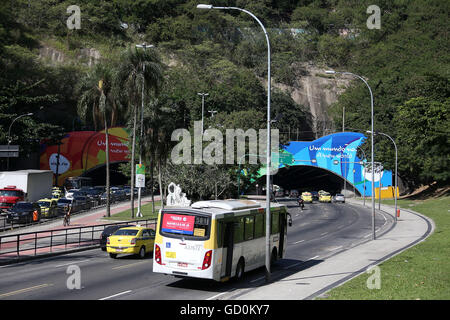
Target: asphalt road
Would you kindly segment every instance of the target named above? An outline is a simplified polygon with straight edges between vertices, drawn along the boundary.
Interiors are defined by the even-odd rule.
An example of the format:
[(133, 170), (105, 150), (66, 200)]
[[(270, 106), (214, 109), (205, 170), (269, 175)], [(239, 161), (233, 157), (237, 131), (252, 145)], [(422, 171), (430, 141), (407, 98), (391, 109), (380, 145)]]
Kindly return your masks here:
[[(0, 267), (0, 300), (38, 299), (43, 300), (101, 300), (124, 299), (169, 300), (173, 299), (188, 300), (239, 299), (239, 296), (254, 288), (266, 284), (264, 267), (247, 273), (242, 282), (231, 281), (224, 283), (195, 279), (181, 279), (151, 272), (153, 260), (151, 255), (143, 259), (132, 256), (120, 256), (116, 259), (111, 259), (106, 252), (97, 249), (82, 252), (41, 259)], [(294, 202), (285, 200), (293, 219), (293, 226), (288, 228), (288, 244), (285, 257), (277, 262), (272, 271), (271, 280), (276, 281), (323, 261), (329, 257), (360, 243), (371, 239), (372, 230), (370, 209), (344, 204), (315, 203), (305, 205), (305, 210), (301, 211)], [(391, 227), (393, 219), (390, 215), (376, 213), (376, 226), (379, 233), (383, 233)]]

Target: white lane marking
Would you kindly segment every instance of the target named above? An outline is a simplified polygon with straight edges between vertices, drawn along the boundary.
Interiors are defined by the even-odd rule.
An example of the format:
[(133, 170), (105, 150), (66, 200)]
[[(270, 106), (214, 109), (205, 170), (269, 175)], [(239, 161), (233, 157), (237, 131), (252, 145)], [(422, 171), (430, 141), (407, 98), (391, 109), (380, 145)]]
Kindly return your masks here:
[(328, 232), (325, 232), (323, 233), (319, 235), (322, 236), (328, 234)]
[(265, 279), (265, 276), (261, 277), (260, 277), (256, 279), (250, 281), (250, 283), (256, 282), (260, 280)]
[(229, 293), (234, 290), (236, 289), (232, 289), (232, 290), (221, 293), (213, 296), (205, 300), (211, 300), (227, 293)]
[(131, 290), (127, 290), (129, 291), (120, 292), (122, 293), (117, 293), (117, 294), (106, 297), (105, 297), (98, 300), (105, 300), (113, 298), (119, 296), (126, 294), (131, 292)]
[(301, 240), (297, 241), (292, 243), (292, 244), (296, 244), (306, 241), (304, 240)]

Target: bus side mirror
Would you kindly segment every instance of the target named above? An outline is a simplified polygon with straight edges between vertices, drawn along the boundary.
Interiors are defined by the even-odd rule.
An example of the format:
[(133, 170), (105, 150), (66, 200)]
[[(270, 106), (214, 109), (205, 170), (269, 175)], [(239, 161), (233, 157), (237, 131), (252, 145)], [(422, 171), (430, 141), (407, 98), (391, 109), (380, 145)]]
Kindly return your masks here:
[(289, 218), (288, 223), (288, 224), (291, 228), (292, 224), (292, 220), (293, 219)]

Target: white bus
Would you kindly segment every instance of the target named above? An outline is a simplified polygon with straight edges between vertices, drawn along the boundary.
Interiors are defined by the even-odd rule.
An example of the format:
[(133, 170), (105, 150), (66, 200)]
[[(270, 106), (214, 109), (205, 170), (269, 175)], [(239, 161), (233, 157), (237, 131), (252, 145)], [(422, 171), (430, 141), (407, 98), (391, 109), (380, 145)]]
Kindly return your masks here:
[[(196, 202), (189, 207), (166, 207), (159, 213), (156, 231), (154, 251), (153, 271), (175, 276), (211, 279), (218, 281), (225, 281), (232, 277), (241, 278), (245, 271), (249, 271), (265, 265), (266, 245), (266, 225), (265, 204), (250, 200), (213, 200)], [(285, 206), (275, 203), (271, 203), (271, 233), (270, 238), (271, 258), (272, 262), (284, 256), (287, 240), (287, 211)]]

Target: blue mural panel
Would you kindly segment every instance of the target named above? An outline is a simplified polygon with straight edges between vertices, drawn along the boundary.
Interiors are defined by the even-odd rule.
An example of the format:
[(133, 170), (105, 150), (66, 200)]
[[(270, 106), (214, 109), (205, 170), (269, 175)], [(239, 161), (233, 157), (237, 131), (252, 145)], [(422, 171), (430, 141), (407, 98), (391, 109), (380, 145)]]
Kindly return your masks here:
[[(325, 136), (311, 142), (292, 141), (284, 148), (284, 152), (292, 153), (294, 160), (293, 165), (301, 165), (314, 166), (328, 170), (344, 178), (350, 183), (355, 186), (362, 195), (364, 192), (364, 185), (366, 196), (370, 196), (372, 192), (371, 186), (372, 176), (370, 171), (360, 164), (370, 162), (370, 159), (360, 159), (357, 155), (357, 150), (367, 137), (364, 134), (355, 132), (343, 132)], [(385, 170), (375, 171), (375, 187), (384, 186), (392, 186), (392, 172)], [(280, 168), (285, 166), (280, 164)]]

